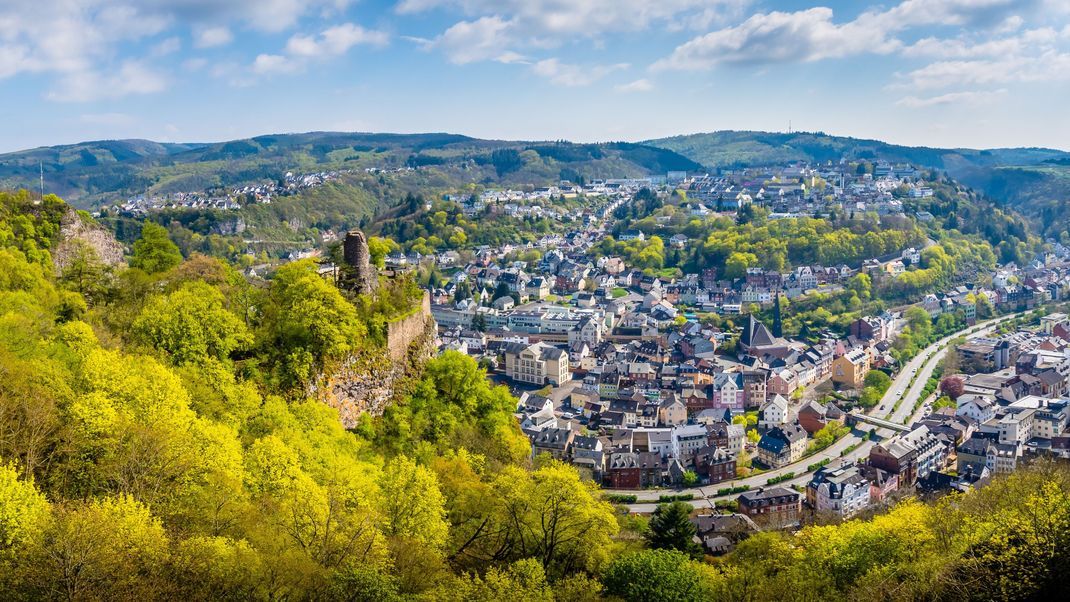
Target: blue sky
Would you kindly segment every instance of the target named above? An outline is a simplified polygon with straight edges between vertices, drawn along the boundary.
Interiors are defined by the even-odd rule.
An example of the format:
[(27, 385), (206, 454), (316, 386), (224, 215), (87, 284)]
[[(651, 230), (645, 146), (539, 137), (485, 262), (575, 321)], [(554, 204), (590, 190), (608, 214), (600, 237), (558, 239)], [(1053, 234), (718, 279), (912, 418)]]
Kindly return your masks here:
[(723, 129), (813, 130), (920, 145), (985, 147), (1032, 146), (1070, 147), (1070, 0), (864, 0), (815, 2), (789, 0), (1, 0), (0, 19), (0, 151), (93, 139), (141, 137), (164, 141), (214, 141), (268, 133), (322, 130), (413, 132), (442, 131), (505, 139), (630, 140)]

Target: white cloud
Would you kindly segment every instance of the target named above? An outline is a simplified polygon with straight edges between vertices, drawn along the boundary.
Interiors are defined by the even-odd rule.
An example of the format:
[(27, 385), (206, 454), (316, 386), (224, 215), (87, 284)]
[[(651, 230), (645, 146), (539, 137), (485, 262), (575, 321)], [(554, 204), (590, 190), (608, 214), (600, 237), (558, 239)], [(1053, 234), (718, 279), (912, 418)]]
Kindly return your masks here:
[(520, 21), (527, 33), (533, 36), (564, 35), (598, 36), (606, 32), (643, 30), (658, 22), (666, 22), (687, 16), (710, 21), (717, 12), (738, 11), (741, 7), (749, 4), (750, 0), (486, 0), (402, 0), (397, 6), (397, 12), (404, 14), (423, 12), (434, 8), (449, 7), (458, 9), (470, 16), (499, 16)]
[(922, 25), (964, 25), (997, 27), (1006, 24), (1008, 19), (1019, 18), (1021, 13), (1033, 11), (1041, 4), (1041, 0), (905, 0), (887, 12), (881, 14), (891, 26), (904, 27)]
[(791, 13), (777, 12), (755, 14), (737, 26), (723, 29), (700, 36), (676, 48), (672, 54), (654, 65), (655, 69), (708, 69), (719, 64), (749, 64), (787, 62), (804, 62), (851, 55), (863, 52), (889, 53), (899, 47), (899, 42), (887, 38), (872, 15), (864, 15), (853, 21), (843, 24), (832, 23), (833, 11), (823, 6)]
[(98, 71), (88, 70), (66, 74), (60, 81), (58, 86), (47, 93), (47, 98), (54, 101), (73, 102), (87, 102), (113, 99), (135, 94), (150, 94), (160, 92), (166, 89), (168, 82), (167, 78), (150, 67), (138, 61), (131, 60), (123, 63), (116, 72), (104, 74)]
[(286, 48), (287, 53), (293, 56), (312, 58), (343, 55), (356, 45), (368, 45), (381, 46), (386, 44), (389, 38), (386, 33), (379, 31), (367, 30), (353, 23), (346, 23), (323, 30), (318, 36), (295, 35), (289, 39)]
[(910, 96), (905, 97), (896, 102), (896, 105), (911, 108), (923, 108), (944, 105), (974, 105), (993, 101), (1007, 94), (1006, 88), (992, 91), (972, 91), (954, 92), (941, 95), (924, 97)]
[(669, 29), (681, 29), (688, 25), (703, 26), (719, 21), (724, 15), (737, 13), (753, 0), (424, 0), (402, 0), (397, 6), (397, 12), (404, 14), (417, 13), (437, 8), (451, 8), (459, 10), (469, 18), (456, 23), (425, 46), (443, 51), (452, 62), (460, 64), (519, 56), (534, 49), (557, 47), (578, 37), (598, 40), (607, 34), (642, 31), (658, 23)]
[(252, 66), (252, 71), (257, 74), (264, 75), (291, 73), (298, 71), (301, 67), (301, 63), (286, 56), (274, 54), (260, 54), (255, 59)]
[[(813, 61), (864, 54), (889, 54), (906, 46), (895, 36), (907, 29), (929, 26), (970, 26), (982, 30), (987, 26), (1005, 31), (1010, 27), (1020, 27), (1024, 21), (1019, 13), (1036, 10), (1042, 0), (906, 0), (886, 11), (867, 10), (854, 19), (841, 23), (834, 22), (832, 8), (818, 7), (792, 12), (757, 13), (738, 25), (713, 31), (678, 46), (670, 56), (655, 63), (655, 67), (670, 69), (708, 69), (721, 64), (751, 64)], [(908, 51), (918, 55), (948, 50), (965, 52), (962, 42), (928, 38), (910, 46)]]
[(584, 66), (560, 62), (556, 57), (539, 61), (532, 65), (532, 71), (538, 75), (545, 78), (558, 85), (570, 87), (576, 87), (588, 85), (604, 77), (614, 71), (625, 69), (629, 66), (624, 63), (609, 65)]
[(229, 28), (221, 26), (209, 27), (196, 32), (194, 45), (198, 48), (209, 48), (221, 46), (228, 44), (233, 40), (233, 34)]
[(28, 52), (25, 47), (16, 45), (0, 45), (0, 79), (12, 76), (19, 72), (27, 62), (28, 58)]
[(450, 61), (456, 64), (465, 64), (479, 61), (492, 60), (503, 62), (516, 62), (521, 58), (518, 53), (508, 50), (515, 28), (515, 22), (504, 20), (500, 17), (483, 17), (474, 21), (464, 21), (456, 23), (435, 39), (425, 44), (427, 48), (439, 49), (445, 53)]
[(1025, 21), (1020, 15), (1012, 15), (1005, 18), (1001, 24), (996, 28), (996, 32), (1002, 34), (1011, 33), (1020, 29), (1024, 25)]
[(619, 92), (631, 93), (634, 92), (647, 92), (653, 90), (654, 86), (648, 79), (638, 79), (628, 83), (615, 86), (615, 90)]
[(187, 71), (194, 72), (200, 71), (206, 67), (208, 63), (207, 59), (199, 57), (195, 57), (186, 60), (182, 62), (182, 68)]
[[(239, 25), (260, 31), (278, 32), (292, 27), (303, 17), (313, 14), (328, 19), (347, 7), (354, 0), (2, 0), (0, 4), (0, 79), (25, 74), (44, 74), (53, 78), (54, 88), (46, 97), (64, 100), (110, 98), (164, 89), (167, 80), (144, 59), (168, 55), (180, 49), (180, 35), (190, 31), (197, 47), (218, 46), (231, 40), (230, 26)], [(124, 70), (138, 76), (129, 86), (120, 81), (109, 91), (97, 90)], [(153, 39), (166, 33), (168, 38)]]
[(176, 35), (163, 40), (152, 47), (151, 55), (156, 57), (169, 55), (179, 51), (181, 48), (181, 41)]
[(1001, 58), (970, 60), (940, 61), (912, 71), (901, 77), (903, 81), (894, 87), (927, 90), (968, 86), (1031, 82), (1060, 81), (1070, 79), (1070, 53), (1053, 51), (1047, 51), (1035, 56), (1012, 56)]
[(1017, 38), (1007, 38), (978, 42), (959, 38), (951, 39), (944, 39), (930, 37), (922, 39), (903, 49), (903, 55), (909, 57), (967, 58), (1012, 53), (1019, 52), (1022, 48), (1021, 40)]
[[(303, 70), (309, 61), (327, 59), (344, 55), (355, 45), (369, 45), (380, 46), (386, 44), (390, 38), (383, 32), (365, 29), (353, 23), (345, 23), (324, 30), (316, 35), (296, 34), (289, 39), (282, 54), (270, 54), (266, 53), (258, 55), (251, 66), (252, 72), (259, 75), (269, 75), (295, 73)], [(241, 85), (247, 83), (242, 79)]]

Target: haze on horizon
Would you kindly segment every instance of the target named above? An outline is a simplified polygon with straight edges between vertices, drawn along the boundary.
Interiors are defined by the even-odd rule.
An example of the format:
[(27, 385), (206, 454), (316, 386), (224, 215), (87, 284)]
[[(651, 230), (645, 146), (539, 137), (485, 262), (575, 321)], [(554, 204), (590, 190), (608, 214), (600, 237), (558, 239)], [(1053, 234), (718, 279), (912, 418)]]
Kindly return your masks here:
[(216, 141), (264, 134), (317, 130), (400, 132), (442, 131), (498, 139), (634, 140), (723, 129), (806, 130), (913, 145), (983, 148), (1021, 146), (1067, 147), (1070, 125), (1064, 109), (1070, 94), (1070, 4), (1064, 0), (890, 0), (886, 1), (718, 0), (269, 0), (11, 0), (0, 5), (0, 152), (96, 139), (145, 138), (160, 141)]

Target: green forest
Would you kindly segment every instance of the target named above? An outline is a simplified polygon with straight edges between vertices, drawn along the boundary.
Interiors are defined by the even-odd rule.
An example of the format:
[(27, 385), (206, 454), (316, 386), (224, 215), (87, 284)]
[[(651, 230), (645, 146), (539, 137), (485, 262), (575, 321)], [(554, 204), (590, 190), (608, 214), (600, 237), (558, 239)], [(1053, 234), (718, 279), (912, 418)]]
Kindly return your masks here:
[(451, 352), (426, 362), (398, 390), (387, 412), (347, 432), (333, 409), (310, 398), (309, 388), (319, 374), (346, 358), (384, 354), (376, 325), (409, 311), (416, 295), (412, 282), (386, 283), (375, 297), (354, 297), (321, 278), (310, 261), (287, 263), (266, 283), (252, 283), (221, 259), (183, 254), (162, 225), (143, 223), (124, 266), (106, 266), (88, 248), (58, 273), (51, 260), (68, 207), (57, 197), (36, 198), (24, 193), (0, 193), (0, 590), (6, 600), (29, 600), (611, 600), (1020, 599), (1052, 597), (1070, 569), (1070, 470), (1042, 464), (971, 494), (950, 496), (930, 505), (906, 501), (884, 515), (837, 525), (807, 527), (797, 534), (760, 533), (723, 558), (704, 558), (693, 542), (687, 505), (664, 505), (650, 520), (628, 515), (570, 467), (544, 458), (530, 459), (530, 448), (512, 415), (517, 400), (466, 356)]

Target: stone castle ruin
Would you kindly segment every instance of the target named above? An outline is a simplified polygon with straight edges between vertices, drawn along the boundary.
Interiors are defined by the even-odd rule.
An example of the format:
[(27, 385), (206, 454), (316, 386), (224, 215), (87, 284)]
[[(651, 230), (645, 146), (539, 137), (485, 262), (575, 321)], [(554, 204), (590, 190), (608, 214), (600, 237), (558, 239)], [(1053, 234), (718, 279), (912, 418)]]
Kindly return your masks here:
[(370, 252), (367, 238), (361, 230), (352, 230), (346, 233), (343, 245), (343, 257), (346, 265), (343, 274), (343, 285), (359, 294), (371, 294), (376, 290), (378, 283), (376, 271), (370, 264)]
[[(356, 353), (324, 375), (310, 389), (311, 396), (338, 410), (341, 423), (347, 428), (355, 428), (362, 414), (380, 415), (394, 398), (397, 387), (425, 361), (434, 355), (437, 326), (430, 312), (430, 296), (425, 290), (418, 306), (406, 314), (388, 322), (385, 348), (364, 350), (371, 353)], [(377, 271), (371, 264), (367, 237), (359, 229), (347, 232), (343, 242), (343, 255), (344, 265), (337, 275), (338, 286), (354, 293), (371, 295), (375, 293), (379, 284)]]

